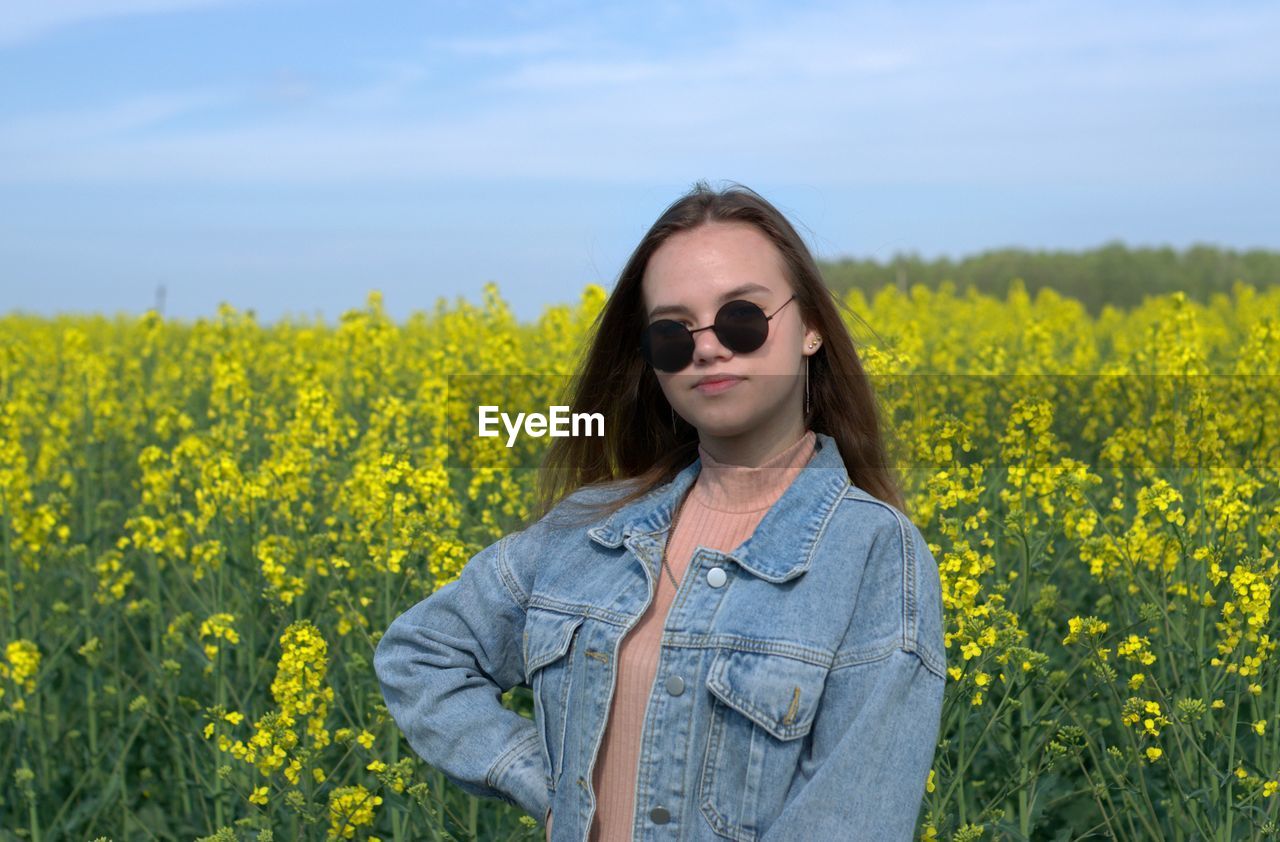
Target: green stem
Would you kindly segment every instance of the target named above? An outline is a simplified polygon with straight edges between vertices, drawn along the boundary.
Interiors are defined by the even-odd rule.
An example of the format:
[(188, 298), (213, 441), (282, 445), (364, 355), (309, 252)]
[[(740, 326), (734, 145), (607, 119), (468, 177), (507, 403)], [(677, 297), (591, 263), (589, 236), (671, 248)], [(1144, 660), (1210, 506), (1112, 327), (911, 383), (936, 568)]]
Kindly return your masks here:
[(36, 806), (36, 800), (33, 796), (28, 799), (28, 815), (30, 831), (33, 842), (39, 842), (40, 838), (40, 828)]
[[(1115, 839), (1116, 834), (1107, 811), (1097, 793), (1100, 787), (1094, 784), (1082, 757), (1077, 754), (1077, 762), (1089, 786), (1090, 795), (1094, 800), (1102, 819), (1102, 824), (1108, 828), (1108, 838)], [(1101, 791), (1106, 792), (1104, 786)]]
[[(1158, 814), (1151, 801), (1146, 782), (1145, 771), (1141, 765), (1142, 759), (1137, 742), (1129, 728), (1121, 726), (1139, 766), (1137, 778), (1147, 811), (1140, 810), (1136, 811), (1139, 818), (1145, 826), (1153, 839), (1162, 838), (1163, 834), (1156, 828), (1151, 825), (1150, 818)], [(1112, 695), (1115, 702), (1117, 711), (1123, 709), (1123, 703), (1115, 689), (1114, 685), (1109, 682), (1103, 682)]]
[(146, 551), (149, 581), (148, 586), (152, 607), (150, 621), (150, 651), (153, 659), (160, 659), (160, 614), (163, 603), (161, 599), (159, 566), (154, 551)]
[(1221, 826), (1222, 832), (1218, 838), (1223, 842), (1230, 842), (1232, 838), (1233, 804), (1232, 799), (1235, 776), (1234, 772), (1236, 739), (1238, 722), (1239, 704), (1238, 700), (1233, 700), (1232, 709), (1232, 717), (1228, 747), (1228, 755), (1225, 796), (1225, 821)]
[[(960, 768), (952, 772), (951, 781), (941, 802), (948, 803), (952, 791), (958, 788), (957, 799), (958, 803), (959, 821), (961, 825), (967, 824), (967, 801), (963, 771), (968, 762), (958, 764)], [(957, 754), (962, 756), (968, 744), (966, 735), (968, 716), (962, 713), (960, 717), (960, 722)]]
[[(127, 817), (127, 791), (121, 774), (118, 780), (114, 774), (108, 781), (108, 788), (115, 784), (114, 788), (119, 796), (122, 810), (123, 822)], [(111, 636), (111, 650), (113, 654), (111, 663), (116, 665), (124, 663), (121, 655), (119, 627), (113, 624)], [(125, 692), (123, 686), (116, 686), (116, 691), (114, 695), (116, 700), (116, 723), (121, 724), (125, 721)], [(122, 763), (126, 750), (120, 750), (118, 765)], [(120, 673), (117, 668), (117, 677)]]
[(18, 640), (21, 636), (19, 632), (15, 605), (16, 599), (18, 579), (15, 568), (14, 559), (10, 551), (11, 534), (9, 513), (7, 509), (8, 494), (0, 493), (0, 523), (3, 523), (3, 548), (7, 580), (5, 599), (10, 640)]
[[(224, 814), (222, 792), (222, 778), (216, 773), (221, 760), (221, 755), (215, 746), (214, 753), (213, 775), (214, 795), (215, 821), (216, 827), (222, 827), (224, 823)], [(215, 655), (215, 683), (216, 703), (219, 710), (223, 709), (226, 703), (226, 695), (221, 666), (223, 658), (221, 651)]]
[[(1018, 798), (1019, 808), (1019, 821), (1020, 829), (1024, 837), (1029, 838), (1031, 829), (1032, 813), (1035, 800), (1034, 785), (1030, 794), (1025, 787), (1031, 779), (1026, 762), (1019, 764), (1020, 793)], [(1032, 724), (1028, 717), (1027, 708), (1031, 705), (1030, 692), (1025, 681), (1019, 695), (1019, 715), (1021, 722), (1019, 734), (1019, 757), (1024, 758), (1031, 756), (1029, 752)]]
[(90, 669), (86, 671), (87, 677), (87, 702), (89, 717), (89, 737), (90, 757), (94, 759), (98, 758), (98, 726), (96, 708), (96, 684), (94, 671)]
[[(1079, 718), (1074, 709), (1067, 704), (1066, 700), (1059, 695), (1052, 684), (1045, 683), (1045, 687), (1050, 696), (1057, 701), (1060, 709), (1066, 712), (1076, 726), (1087, 735), (1091, 729)], [(1093, 742), (1086, 738), (1084, 745), (1096, 767), (1103, 773), (1111, 772), (1113, 778), (1119, 780), (1119, 775), (1109, 768), (1109, 755), (1096, 753)], [(1111, 797), (1109, 788), (1104, 787), (1101, 792), (1111, 807), (1113, 815), (1123, 815), (1129, 820), (1128, 814), (1117, 811)], [(1130, 818), (1129, 825), (1131, 838), (1137, 836)], [(1103, 811), (1103, 817), (1110, 828), (1110, 821), (1105, 811)], [(1083, 661), (1077, 663), (1077, 668)], [(1116, 838), (1114, 833), (1111, 838)], [(1081, 765), (1083, 770), (1083, 761)]]
[[(951, 782), (941, 799), (942, 803), (948, 803), (952, 792), (958, 787), (960, 788), (959, 807), (961, 813), (960, 820), (962, 824), (967, 822), (965, 814), (966, 800), (964, 796), (964, 774), (978, 754), (978, 749), (982, 744), (988, 732), (999, 719), (999, 715), (1011, 696), (1011, 692), (1006, 691), (993, 713), (988, 717), (982, 732), (974, 743), (973, 749), (964, 759), (951, 774)], [(959, 752), (963, 752), (966, 746), (964, 738), (965, 724), (968, 717), (961, 714), (960, 732), (961, 732)]]

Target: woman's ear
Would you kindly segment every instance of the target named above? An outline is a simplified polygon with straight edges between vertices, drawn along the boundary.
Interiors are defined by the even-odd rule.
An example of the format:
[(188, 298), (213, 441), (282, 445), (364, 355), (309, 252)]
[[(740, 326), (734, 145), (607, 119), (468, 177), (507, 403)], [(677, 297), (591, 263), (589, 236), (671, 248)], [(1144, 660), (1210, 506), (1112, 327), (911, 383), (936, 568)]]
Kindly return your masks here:
[(821, 344), (821, 336), (813, 329), (808, 329), (805, 333), (803, 352), (807, 356), (816, 353)]

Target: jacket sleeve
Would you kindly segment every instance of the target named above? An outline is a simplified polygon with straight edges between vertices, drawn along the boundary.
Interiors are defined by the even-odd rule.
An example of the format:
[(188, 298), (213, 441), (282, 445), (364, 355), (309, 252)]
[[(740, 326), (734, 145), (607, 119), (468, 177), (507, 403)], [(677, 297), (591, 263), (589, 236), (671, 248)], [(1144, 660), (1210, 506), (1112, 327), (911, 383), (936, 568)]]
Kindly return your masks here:
[[(884, 629), (868, 629), (855, 618), (830, 670), (811, 732), (811, 749), (799, 765), (779, 815), (762, 836), (761, 842), (801, 839), (829, 839), (907, 842), (912, 839), (939, 735), (946, 677), (940, 585), (936, 564), (922, 536), (901, 514), (898, 525), (886, 531), (884, 540), (878, 540), (858, 602), (863, 605), (864, 592), (876, 600), (893, 599), (900, 610), (876, 611), (899, 625), (897, 633), (884, 638)], [(904, 575), (887, 574), (900, 568)]]
[(394, 620), (376, 645), (373, 662), (387, 708), (414, 751), (464, 791), (480, 797), (493, 797), (520, 807), (534, 817), (546, 814), (550, 801), (547, 770), (535, 722), (501, 705), (501, 694), (526, 679), (522, 641), (530, 584), (515, 574), (508, 554), (518, 533), (513, 533), (480, 551), (465, 565), (458, 579), (441, 587)]

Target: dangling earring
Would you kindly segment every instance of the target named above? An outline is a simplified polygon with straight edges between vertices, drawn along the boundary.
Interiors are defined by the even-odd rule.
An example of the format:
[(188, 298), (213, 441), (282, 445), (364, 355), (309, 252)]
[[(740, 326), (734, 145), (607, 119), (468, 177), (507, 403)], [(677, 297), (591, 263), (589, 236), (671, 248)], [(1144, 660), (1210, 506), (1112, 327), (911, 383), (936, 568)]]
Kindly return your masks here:
[(672, 427), (673, 432), (673, 436), (677, 435), (676, 428), (676, 423), (675, 419), (674, 408), (670, 407), (671, 411)]
[[(809, 380), (809, 357), (812, 355), (806, 355), (805, 391), (805, 416), (807, 417), (810, 411)], [(816, 348), (820, 340), (811, 341), (808, 347), (810, 351)]]

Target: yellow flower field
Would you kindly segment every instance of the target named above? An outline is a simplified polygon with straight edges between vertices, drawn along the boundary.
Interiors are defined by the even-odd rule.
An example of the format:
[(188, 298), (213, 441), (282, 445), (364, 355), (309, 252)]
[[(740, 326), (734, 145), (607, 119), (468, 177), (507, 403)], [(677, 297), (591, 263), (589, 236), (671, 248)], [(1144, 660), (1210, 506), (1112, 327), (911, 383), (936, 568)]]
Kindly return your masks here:
[[(474, 436), (476, 397), (526, 412), (557, 404), (606, 292), (589, 285), (576, 304), (548, 309), (536, 324), (517, 323), (491, 283), (479, 307), (460, 301), (393, 323), (376, 292), (333, 327), (297, 323), (266, 326), (225, 304), (213, 320), (0, 316), (0, 501), (4, 562), (0, 597), (0, 829), (23, 839), (542, 839), (542, 827), (511, 805), (471, 798), (413, 756), (384, 709), (370, 659), (381, 629), (533, 512), (537, 460), (547, 441), (524, 436), (515, 448)], [(942, 568), (949, 669), (942, 735), (918, 828), (921, 839), (1262, 840), (1280, 828), (1280, 683), (1277, 679), (1280, 477), (1280, 291), (1240, 286), (1202, 306), (1177, 293), (1092, 319), (1077, 302), (1046, 292), (1031, 300), (1017, 284), (1004, 301), (944, 288), (848, 296), (859, 351), (875, 380), (911, 512)], [(532, 717), (531, 696), (519, 686), (503, 702)]]

